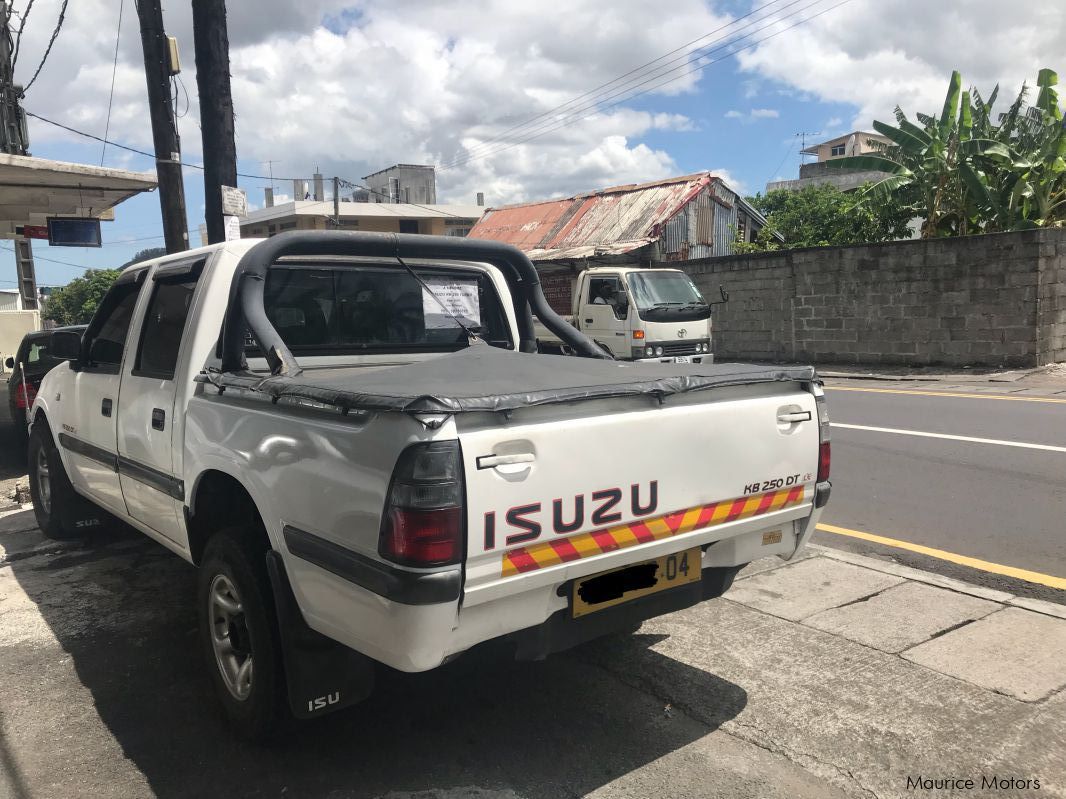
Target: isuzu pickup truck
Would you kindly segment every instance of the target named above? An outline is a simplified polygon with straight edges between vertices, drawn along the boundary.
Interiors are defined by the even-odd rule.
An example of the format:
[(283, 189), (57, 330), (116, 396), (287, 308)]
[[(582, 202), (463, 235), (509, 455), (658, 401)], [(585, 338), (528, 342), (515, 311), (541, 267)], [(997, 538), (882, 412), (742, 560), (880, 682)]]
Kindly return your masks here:
[[(712, 309), (687, 274), (676, 268), (590, 267), (575, 274), (539, 265), (538, 272), (550, 304), (558, 311), (560, 295), (567, 294), (570, 315), (562, 317), (618, 360), (670, 363), (711, 363)], [(536, 330), (541, 351), (569, 353), (571, 348), (537, 320)]]
[[(31, 489), (39, 525), (54, 538), (89, 534), (112, 514), (199, 567), (198, 607), (203, 654), (223, 709), (241, 733), (260, 738), (294, 717), (309, 718), (358, 702), (370, 693), (377, 663), (408, 672), (430, 670), (489, 639), (508, 639), (519, 658), (537, 658), (723, 594), (743, 564), (771, 553), (790, 559), (804, 546), (830, 493), (828, 419), (820, 385), (811, 367), (619, 363), (549, 309), (532, 265), (520, 251), (500, 243), (428, 236), (295, 231), (264, 240), (234, 241), (127, 267), (83, 333), (56, 332), (50, 352), (65, 361), (47, 374), (33, 403), (29, 453)], [(533, 313), (580, 357), (537, 354)]]

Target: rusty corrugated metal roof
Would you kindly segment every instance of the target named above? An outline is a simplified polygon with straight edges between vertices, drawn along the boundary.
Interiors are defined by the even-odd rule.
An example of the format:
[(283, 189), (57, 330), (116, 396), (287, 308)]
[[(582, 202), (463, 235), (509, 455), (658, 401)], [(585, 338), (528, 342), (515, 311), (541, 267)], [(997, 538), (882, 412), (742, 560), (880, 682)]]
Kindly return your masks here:
[(490, 208), (470, 232), (469, 237), (489, 239), (512, 244), (525, 252), (534, 260), (558, 260), (625, 253), (659, 240), (666, 223), (706, 186), (721, 180), (706, 172), (645, 183), (613, 187), (564, 199)]

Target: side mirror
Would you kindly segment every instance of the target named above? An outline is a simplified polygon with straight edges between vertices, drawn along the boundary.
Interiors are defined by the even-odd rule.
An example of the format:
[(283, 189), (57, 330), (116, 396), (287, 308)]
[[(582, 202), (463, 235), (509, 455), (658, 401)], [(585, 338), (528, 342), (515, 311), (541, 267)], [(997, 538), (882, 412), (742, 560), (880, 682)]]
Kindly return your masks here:
[(7, 369), (14, 369), (15, 365), (14, 357), (8, 356), (5, 361), (5, 365)]
[(613, 294), (615, 302), (617, 308), (622, 309), (628, 309), (628, 296), (624, 290), (618, 290)]
[(80, 359), (82, 342), (81, 334), (73, 331), (55, 331), (51, 336), (49, 350), (49, 356), (59, 360), (76, 361)]

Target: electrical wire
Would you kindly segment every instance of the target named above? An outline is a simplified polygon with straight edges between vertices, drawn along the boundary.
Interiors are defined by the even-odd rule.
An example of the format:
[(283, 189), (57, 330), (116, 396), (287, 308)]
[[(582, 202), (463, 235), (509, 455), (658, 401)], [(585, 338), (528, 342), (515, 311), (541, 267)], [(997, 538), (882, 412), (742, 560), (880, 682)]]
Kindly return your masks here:
[(114, 93), (117, 70), (117, 63), (119, 52), (120, 36), (122, 23), (124, 0), (119, 0), (119, 7), (118, 20), (116, 32), (113, 65), (113, 70), (105, 128), (101, 153), (100, 165), (103, 166), (105, 158)]
[(26, 8), (20, 15), (20, 24), (17, 33), (11, 63), (12, 75), (18, 59), (22, 35), (26, 22), (35, 0), (28, 0)]
[(500, 139), (505, 138), (507, 134), (525, 127), (536, 120), (553, 115), (576, 102), (592, 95), (601, 94), (602, 90), (631, 76), (681, 51), (686, 51), (685, 59), (692, 54), (686, 50), (691, 46), (715, 34), (735, 25), (742, 20), (777, 3), (782, 0), (771, 0), (758, 8), (753, 8), (750, 12), (695, 39), (691, 40), (680, 46), (613, 79), (591, 89), (563, 103), (533, 116), (502, 131), (495, 136), (476, 145), (482, 147)]
[[(751, 42), (724, 55), (697, 65), (681, 74), (664, 80), (600, 108), (600, 112), (606, 111), (695, 72), (703, 71), (714, 64), (743, 52), (817, 18), (848, 3), (853, 0), (842, 0), (839, 2), (773, 33)], [(449, 164), (439, 167), (440, 171), (445, 171), (463, 166), (475, 160), (491, 156), (520, 145), (526, 142), (568, 126), (581, 113), (575, 113), (553, 126), (504, 145), (489, 152), (458, 160)], [(809, 9), (822, 0), (816, 0), (788, 17)], [(776, 19), (766, 29), (783, 20)], [(742, 39), (753, 34), (746, 34)]]
[[(758, 29), (737, 38), (738, 33), (759, 23), (775, 19), (773, 14), (752, 20), (692, 50), (685, 49), (692, 43), (707, 38), (715, 33), (733, 26), (745, 19), (769, 7), (780, 0), (773, 0), (761, 7), (706, 35), (686, 44), (660, 57), (660, 61), (681, 50), (686, 51), (649, 71), (642, 67), (636, 68), (622, 77), (602, 85), (607, 86), (622, 81), (621, 85), (606, 92), (588, 92), (582, 96), (593, 95), (585, 103), (572, 108), (563, 115), (563, 119), (573, 119), (587, 112), (592, 111), (605, 102), (638, 88), (665, 75), (684, 69), (692, 64), (762, 30)], [(518, 126), (511, 129), (522, 136), (558, 123), (561, 118), (553, 113), (570, 105), (572, 101), (558, 106), (542, 115), (551, 117), (523, 130)], [(464, 161), (472, 156), (486, 155), (485, 143), (479, 143), (470, 149), (466, 155), (453, 160)], [(789, 8), (804, 0), (793, 0), (779, 10)], [(497, 150), (500, 145), (490, 146), (487, 151)], [(453, 163), (444, 164), (444, 169), (453, 168)], [(622, 79), (634, 73), (638, 73), (628, 80)]]
[(22, 90), (23, 97), (36, 80), (44, 66), (47, 60), (53, 45), (63, 25), (66, 11), (69, 0), (63, 0), (60, 10), (57, 22), (45, 51), (37, 68), (30, 80)]

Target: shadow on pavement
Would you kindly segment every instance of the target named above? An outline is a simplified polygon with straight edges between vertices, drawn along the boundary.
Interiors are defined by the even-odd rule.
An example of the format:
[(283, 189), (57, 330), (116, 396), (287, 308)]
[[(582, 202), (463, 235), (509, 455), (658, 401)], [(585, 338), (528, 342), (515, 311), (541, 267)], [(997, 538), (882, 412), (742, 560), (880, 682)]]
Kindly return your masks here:
[[(14, 575), (72, 660), (76, 681), (68, 667), (28, 676), (42, 658), (28, 646), (21, 656), (26, 662), (1, 664), (0, 673), (16, 674), (30, 686), (60, 686), (53, 702), (75, 702), (63, 711), (67, 734), (50, 753), (24, 743), (19, 752), (24, 778), (41, 795), (78, 794), (79, 783), (41, 774), (69, 756), (64, 747), (84, 747), (89, 763), (67, 762), (74, 781), (78, 770), (92, 769), (92, 779), (124, 796), (141, 779), (121, 757), (90, 754), (114, 749), (111, 736), (156, 796), (328, 796), (335, 799), (467, 786), (515, 790), (522, 797), (580, 796), (700, 738), (744, 709), (748, 696), (739, 686), (656, 653), (651, 647), (662, 636), (615, 636), (539, 663), (515, 663), (507, 646), (488, 644), (431, 673), (408, 675), (381, 668), (375, 694), (361, 706), (295, 728), (282, 740), (265, 748), (236, 741), (218, 714), (197, 645), (194, 603), (195, 572), (188, 564), (135, 534), (114, 534), (108, 542), (46, 558), (33, 557), (11, 562)], [(686, 685), (686, 695), (700, 697), (702, 724), (678, 713), (663, 712), (666, 700), (632, 689), (613, 675), (636, 658), (642, 669), (661, 669)], [(86, 688), (95, 707), (87, 707)]]

